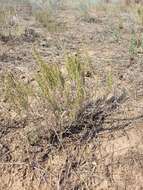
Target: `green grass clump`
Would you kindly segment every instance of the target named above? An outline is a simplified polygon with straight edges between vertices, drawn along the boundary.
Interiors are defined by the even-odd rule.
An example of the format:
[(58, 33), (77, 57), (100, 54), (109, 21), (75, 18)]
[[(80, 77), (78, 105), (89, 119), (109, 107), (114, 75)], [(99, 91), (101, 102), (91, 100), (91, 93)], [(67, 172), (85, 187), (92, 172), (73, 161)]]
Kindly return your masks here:
[(136, 55), (137, 51), (137, 39), (135, 33), (136, 32), (132, 32), (130, 42), (129, 53), (131, 57), (134, 57)]
[(5, 99), (10, 105), (14, 110), (18, 111), (18, 113), (22, 111), (27, 111), (29, 107), (29, 98), (28, 98), (32, 93), (32, 92), (29, 86), (25, 84), (21, 81), (15, 76), (11, 73), (7, 73), (4, 79), (4, 84), (5, 94), (4, 92)]
[[(4, 80), (4, 84), (5, 98), (6, 102), (10, 105), (12, 110), (17, 111), (20, 113), (25, 113), (28, 115), (39, 113), (37, 112), (42, 113), (47, 121), (47, 109), (54, 117), (54, 122), (56, 122), (56, 126), (60, 126), (65, 120), (69, 122), (74, 119), (77, 113), (87, 98), (87, 94), (85, 82), (86, 65), (89, 66), (86, 59), (82, 59), (78, 54), (67, 55), (64, 63), (63, 68), (56, 64), (47, 64), (39, 53), (34, 48), (33, 53), (34, 58), (37, 64), (38, 71), (34, 75), (35, 80), (34, 84), (34, 88), (28, 83), (26, 83), (11, 73), (7, 73)], [(36, 107), (38, 102), (38, 106), (34, 111), (33, 102)], [(35, 101), (37, 102), (35, 105)]]
[(140, 52), (142, 52), (143, 48), (143, 34), (141, 33), (136, 33), (133, 31), (131, 35), (130, 43), (129, 50), (130, 57), (132, 57), (132, 58), (138, 54), (138, 52), (142, 51)]
[(51, 109), (56, 117), (57, 118), (62, 115), (65, 110), (67, 111), (67, 112), (70, 116), (74, 116), (75, 113), (84, 100), (85, 98), (84, 67), (84, 63), (82, 63), (78, 55), (68, 55), (66, 58), (66, 62), (64, 66), (64, 67), (66, 71), (65, 73), (62, 72), (58, 65), (52, 64), (47, 64), (42, 58), (38, 52), (34, 50), (34, 56), (38, 66), (39, 70), (38, 74), (36, 75), (36, 79), (38, 86), (40, 90), (40, 97), (46, 98), (47, 101), (50, 106)]
[(79, 59), (78, 55), (73, 55), (75, 56), (67, 56), (66, 68), (68, 73), (68, 75), (71, 81), (71, 83), (73, 82), (76, 89), (76, 98), (78, 102), (78, 105), (84, 98), (85, 93), (84, 88), (84, 84), (85, 80), (84, 82), (85, 73), (84, 68), (84, 63), (83, 66), (81, 62), (80, 61), (80, 57)]
[(113, 85), (114, 82), (113, 81), (113, 75), (112, 71), (109, 71), (108, 75), (107, 76), (107, 90), (109, 93), (112, 89)]
[(35, 59), (38, 66), (39, 70), (38, 74), (36, 74), (36, 80), (39, 88), (41, 92), (41, 97), (45, 97), (48, 101), (51, 107), (51, 108), (54, 112), (54, 114), (58, 111), (60, 111), (60, 103), (56, 96), (56, 95), (59, 91), (60, 94), (61, 92), (64, 87), (64, 79), (60, 70), (58, 66), (53, 64), (46, 64), (45, 62), (40, 55), (35, 49), (33, 52), (33, 54)]

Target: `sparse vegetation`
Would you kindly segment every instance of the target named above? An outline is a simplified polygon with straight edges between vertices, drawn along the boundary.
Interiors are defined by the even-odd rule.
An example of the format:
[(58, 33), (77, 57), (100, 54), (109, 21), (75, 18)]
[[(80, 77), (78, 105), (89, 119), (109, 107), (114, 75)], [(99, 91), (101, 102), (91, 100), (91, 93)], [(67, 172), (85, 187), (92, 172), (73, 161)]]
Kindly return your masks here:
[(58, 22), (55, 17), (56, 17), (49, 9), (45, 9), (47, 10), (36, 11), (34, 14), (37, 21), (42, 24), (42, 26), (46, 28), (48, 31), (52, 33), (53, 32), (64, 32), (66, 30), (66, 26), (65, 23), (58, 23)]
[(28, 98), (32, 93), (32, 91), (29, 86), (25, 84), (21, 81), (15, 76), (10, 72), (11, 73), (7, 73), (4, 80), (4, 87), (5, 101), (9, 103), (12, 110), (12, 108), (17, 111), (18, 111), (18, 113), (25, 111), (27, 112), (29, 108), (29, 98)]
[(0, 35), (0, 189), (7, 190), (14, 190), (18, 189), (25, 190), (84, 190), (119, 189), (133, 190), (142, 188), (142, 147), (143, 131), (142, 127), (143, 115), (143, 79), (142, 75), (143, 67), (143, 40), (142, 5), (131, 2), (116, 2), (89, 0), (20, 0), (1, 0), (0, 5), (6, 5), (0, 8), (0, 24), (1, 28)]
[(59, 6), (61, 2), (56, 1), (58, 0), (50, 1), (52, 0), (47, 0), (42, 3), (42, 8), (39, 10), (37, 10), (33, 11), (33, 14), (38, 22), (42, 24), (42, 26), (46, 28), (48, 31), (52, 33), (53, 32), (64, 32), (66, 30), (66, 26), (64, 22), (60, 22), (59, 24), (59, 21), (57, 19), (57, 11)]
[(30, 108), (30, 104), (29, 99), (32, 96), (37, 96), (40, 102), (47, 102), (47, 104), (55, 116), (56, 121), (57, 119), (57, 124), (59, 124), (61, 117), (64, 113), (68, 114), (69, 121), (71, 121), (75, 116), (77, 112), (82, 105), (85, 100), (86, 100), (85, 75), (86, 62), (81, 62), (80, 55), (67, 55), (66, 62), (64, 66), (64, 71), (66, 68), (66, 73), (62, 73), (62, 72), (58, 65), (54, 64), (47, 64), (36, 50), (34, 48), (33, 54), (38, 66), (38, 73), (34, 76), (37, 83), (36, 90), (32, 89), (28, 84), (26, 84), (17, 78), (11, 73), (8, 73), (5, 78), (5, 98), (10, 104), (12, 106), (10, 107), (22, 112), (27, 111), (29, 115)]
[(133, 31), (132, 33), (130, 43), (129, 52), (131, 57), (132, 55), (134, 57), (136, 55), (137, 51), (137, 42), (136, 35)]
[(19, 37), (24, 33), (25, 27), (22, 26), (20, 22), (20, 18), (19, 20), (17, 16), (16, 17), (16, 12), (13, 7), (11, 7), (7, 6), (7, 8), (3, 7), (0, 8), (0, 34), (2, 37), (17, 38)]
[(113, 76), (112, 71), (109, 71), (107, 77), (107, 90), (108, 92), (112, 91), (113, 85)]
[(139, 6), (137, 11), (139, 19), (143, 27), (143, 6), (141, 6), (143, 5)]
[(115, 28), (116, 29), (112, 29), (112, 34), (114, 43), (115, 42), (119, 42), (120, 38), (120, 30)]

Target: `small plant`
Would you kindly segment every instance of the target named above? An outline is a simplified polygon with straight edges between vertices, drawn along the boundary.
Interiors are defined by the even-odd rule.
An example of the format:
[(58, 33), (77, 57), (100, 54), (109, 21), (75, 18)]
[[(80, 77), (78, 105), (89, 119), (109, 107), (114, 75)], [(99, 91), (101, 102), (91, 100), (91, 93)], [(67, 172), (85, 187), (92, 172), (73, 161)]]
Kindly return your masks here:
[(75, 56), (68, 56), (67, 59), (66, 67), (68, 72), (68, 75), (71, 81), (71, 84), (73, 81), (76, 91), (76, 100), (78, 104), (80, 104), (84, 98), (84, 93), (85, 95), (84, 88), (84, 81), (85, 83), (84, 79), (85, 75), (84, 66), (80, 61), (80, 57), (79, 59), (78, 55), (73, 55)]
[(64, 88), (64, 79), (60, 70), (58, 66), (53, 64), (46, 64), (45, 62), (37, 51), (34, 48), (33, 54), (35, 59), (37, 63), (39, 68), (39, 72), (36, 76), (36, 80), (38, 84), (38, 86), (41, 92), (41, 96), (45, 97), (48, 101), (55, 115), (56, 115), (57, 112), (60, 112), (60, 103), (58, 98), (56, 100), (56, 94), (59, 95), (57, 93), (61, 93), (63, 88)]
[(131, 57), (134, 57), (136, 55), (137, 51), (137, 41), (136, 36), (134, 32), (132, 32), (130, 43), (129, 52)]
[(16, 15), (16, 13), (14, 9), (15, 8), (6, 7), (8, 8), (2, 7), (0, 10), (0, 32), (1, 36), (6, 37), (11, 37), (15, 38), (16, 36), (16, 38), (20, 36), (24, 33), (24, 27), (21, 26), (18, 18)]
[[(85, 83), (85, 77), (86, 69), (89, 65), (88, 64), (86, 68), (87, 61), (79, 56), (79, 54), (67, 55), (64, 66), (65, 72), (56, 64), (47, 64), (43, 59), (39, 53), (33, 48), (33, 55), (37, 63), (38, 71), (34, 76), (35, 80), (35, 85), (33, 89), (30, 84), (26, 84), (11, 73), (7, 73), (4, 79), (5, 101), (11, 105), (11, 109), (15, 110), (18, 114), (21, 113), (26, 113), (28, 116), (30, 112), (35, 114), (34, 107), (32, 106), (39, 104), (40, 110), (36, 106), (36, 113), (42, 109), (42, 113), (47, 121), (47, 112), (45, 109), (52, 113), (52, 118), (54, 115), (54, 121), (59, 128), (66, 117), (66, 121), (70, 122), (75, 117), (77, 112), (83, 104), (83, 102), (87, 99), (87, 95)], [(33, 99), (31, 102), (31, 98)]]
[(82, 104), (86, 97), (85, 88), (85, 69), (84, 62), (82, 62), (79, 56), (80, 55), (67, 55), (66, 58), (66, 62), (64, 66), (65, 73), (62, 72), (58, 65), (52, 64), (47, 64), (36, 50), (35, 49), (33, 54), (37, 63), (39, 68), (39, 72), (36, 76), (36, 80), (38, 85), (38, 87), (40, 90), (40, 97), (42, 97), (46, 99), (57, 120), (62, 117), (61, 116), (65, 110), (68, 115), (69, 118), (74, 117), (77, 111)]
[(57, 19), (58, 15), (57, 14), (58, 7), (60, 6), (61, 2), (62, 1), (56, 0), (42, 0), (41, 5), (41, 9), (39, 10), (33, 11), (33, 15), (35, 16), (36, 20), (37, 21), (42, 24), (42, 26), (46, 28), (49, 32), (53, 33), (54, 32), (62, 32), (66, 30), (66, 24), (63, 22), (59, 22)]
[(27, 111), (29, 108), (29, 96), (32, 95), (32, 92), (29, 86), (25, 84), (21, 81), (15, 76), (11, 73), (7, 73), (4, 80), (5, 87), (5, 95), (4, 95), (6, 100), (14, 109), (15, 110), (19, 113), (22, 111)]
[(138, 16), (140, 21), (143, 27), (143, 6), (140, 6), (137, 10)]
[(43, 27), (48, 28), (46, 29), (50, 32), (62, 32), (66, 30), (66, 26), (65, 23), (57, 23), (59, 22), (55, 19), (55, 15), (53, 15), (53, 13), (49, 10), (43, 10), (35, 12), (35, 14), (34, 14), (37, 21), (42, 24)]
[(52, 19), (50, 13), (48, 11), (44, 10), (45, 11), (41, 11), (35, 12), (35, 16), (36, 20), (42, 24), (44, 28), (45, 27), (48, 27), (48, 24), (52, 22)]
[(119, 20), (118, 29), (121, 30), (124, 28), (123, 19), (119, 18)]
[(112, 36), (114, 42), (119, 42), (120, 38), (120, 29), (113, 28), (111, 32)]
[(113, 75), (111, 71), (110, 71), (107, 76), (107, 83), (108, 91), (112, 90), (113, 84)]

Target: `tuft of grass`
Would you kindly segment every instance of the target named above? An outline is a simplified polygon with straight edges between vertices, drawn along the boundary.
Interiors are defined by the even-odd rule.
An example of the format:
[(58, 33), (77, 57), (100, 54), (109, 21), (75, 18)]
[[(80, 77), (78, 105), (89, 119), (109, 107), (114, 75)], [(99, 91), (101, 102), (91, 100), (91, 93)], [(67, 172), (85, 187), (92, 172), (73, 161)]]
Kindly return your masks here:
[[(89, 66), (86, 59), (82, 59), (79, 54), (68, 54), (66, 57), (64, 67), (64, 73), (61, 67), (56, 64), (47, 64), (37, 50), (33, 47), (33, 55), (35, 60), (37, 64), (38, 72), (34, 75), (35, 81), (33, 89), (30, 84), (26, 84), (12, 73), (7, 73), (4, 79), (4, 90), (5, 98), (6, 102), (10, 105), (12, 110), (17, 111), (18, 114), (23, 113), (29, 115), (30, 112), (36, 114), (38, 110), (44, 115), (46, 121), (47, 119), (47, 109), (51, 115), (52, 112), (52, 118), (54, 115), (54, 121), (59, 128), (64, 121), (69, 122), (74, 119), (77, 113), (87, 98), (86, 85), (85, 86), (86, 76), (86, 70)], [(33, 106), (37, 105), (38, 103), (39, 108), (36, 107), (37, 110), (35, 111)]]
[(120, 38), (120, 29), (118, 28), (119, 29), (114, 28), (112, 31), (112, 35), (114, 43), (115, 42), (119, 42)]
[(35, 16), (36, 21), (37, 21), (45, 28), (50, 32), (52, 33), (55, 32), (62, 32), (66, 30), (66, 24), (63, 22), (59, 22), (57, 18), (58, 18), (58, 12), (57, 12), (60, 5), (61, 5), (62, 1), (59, 2), (58, 0), (45, 0), (47, 1), (43, 1), (42, 6), (40, 10), (37, 10), (33, 11), (33, 15)]
[(37, 51), (34, 48), (33, 54), (39, 69), (38, 75), (37, 73), (36, 75), (36, 80), (39, 88), (41, 92), (41, 96), (45, 97), (48, 101), (53, 111), (55, 115), (58, 110), (59, 113), (60, 109), (60, 105), (59, 101), (56, 96), (56, 95), (58, 92), (58, 90), (61, 94), (63, 87), (64, 89), (64, 79), (60, 70), (58, 66), (53, 64), (46, 64), (45, 62)]
[(137, 51), (137, 40), (135, 32), (132, 32), (130, 42), (129, 53), (131, 57), (134, 57), (136, 55)]
[(143, 6), (141, 5), (140, 5), (137, 10), (138, 16), (141, 24), (143, 27)]
[(124, 26), (123, 20), (120, 16), (119, 18), (118, 29), (121, 30), (125, 27)]
[(68, 75), (71, 81), (71, 83), (73, 82), (76, 89), (76, 98), (78, 103), (82, 102), (82, 101), (84, 98), (85, 93), (84, 88), (84, 82), (85, 84), (84, 77), (85, 77), (84, 64), (81, 63), (78, 54), (71, 56), (67, 56), (66, 68), (68, 73)]
[(65, 23), (58, 23), (57, 19), (55, 19), (55, 15), (53, 15), (51, 11), (47, 10), (39, 10), (41, 11), (36, 11), (34, 14), (35, 17), (38, 22), (42, 24), (42, 26), (48, 30), (48, 31), (52, 33), (53, 32), (62, 32), (66, 30), (66, 26)]
[(20, 112), (25, 111), (27, 112), (29, 108), (29, 96), (33, 94), (32, 93), (31, 88), (27, 85), (25, 84), (21, 81), (15, 76), (10, 72), (8, 73), (7, 73), (4, 79), (4, 87), (5, 91), (4, 95), (5, 99), (11, 106), (11, 108), (12, 108), (20, 113)]
[(19, 21), (16, 15), (16, 13), (14, 9), (14, 8), (9, 7), (5, 8), (7, 7), (1, 7), (0, 10), (0, 34), (4, 37), (18, 37), (22, 35), (24, 31), (24, 27), (21, 26)]
[(84, 68), (84, 63), (81, 62), (79, 55), (67, 55), (66, 60), (66, 62), (64, 66), (66, 71), (66, 74), (62, 72), (58, 65), (51, 64), (47, 64), (42, 58), (38, 52), (34, 49), (34, 53), (33, 54), (36, 61), (39, 69), (39, 73), (36, 75), (36, 79), (41, 95), (39, 96), (46, 98), (48, 103), (49, 104), (51, 109), (56, 117), (57, 118), (62, 115), (65, 109), (70, 116), (76, 115), (75, 114), (79, 107), (85, 99), (85, 84), (84, 79), (85, 81)]
[(113, 75), (112, 71), (109, 71), (109, 72), (107, 76), (107, 85), (108, 91), (111, 91), (113, 86)]

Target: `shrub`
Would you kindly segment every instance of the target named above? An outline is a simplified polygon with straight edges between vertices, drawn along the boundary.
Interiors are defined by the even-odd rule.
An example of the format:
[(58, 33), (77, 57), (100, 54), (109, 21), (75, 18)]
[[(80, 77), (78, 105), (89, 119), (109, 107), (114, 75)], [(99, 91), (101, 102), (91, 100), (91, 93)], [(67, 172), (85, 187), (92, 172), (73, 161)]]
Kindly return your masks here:
[(61, 93), (62, 89), (63, 87), (64, 89), (64, 79), (58, 66), (53, 64), (46, 64), (45, 62), (40, 55), (35, 49), (33, 52), (33, 54), (39, 68), (39, 71), (37, 75), (36, 73), (36, 78), (35, 76), (38, 86), (38, 87), (40, 90), (40, 96), (47, 99), (49, 104), (55, 115), (57, 111), (60, 111), (60, 102), (58, 98), (57, 100), (56, 93)]
[(34, 50), (34, 56), (39, 68), (39, 72), (36, 76), (36, 80), (41, 94), (40, 96), (46, 98), (49, 105), (53, 112), (57, 119), (58, 118), (63, 114), (66, 110), (69, 117), (74, 116), (76, 111), (80, 108), (79, 107), (85, 99), (85, 86), (84, 79), (85, 81), (84, 68), (84, 63), (82, 63), (79, 56), (77, 55), (67, 55), (66, 58), (66, 62), (64, 66), (66, 70), (66, 73), (62, 73), (62, 72), (58, 65), (50, 64), (46, 64), (42, 58), (37, 51)]
[(77, 54), (70, 54), (66, 55), (65, 63), (63, 67), (64, 67), (65, 72), (63, 72), (62, 67), (56, 64), (48, 64), (44, 61), (42, 57), (34, 48), (33, 51), (33, 55), (35, 59), (37, 64), (38, 70), (34, 76), (35, 79), (34, 88), (28, 83), (28, 84), (25, 83), (13, 74), (8, 72), (5, 77), (4, 83), (5, 89), (5, 97), (6, 101), (10, 104), (11, 108), (19, 113), (27, 113), (27, 115), (31, 115), (30, 113), (35, 114), (32, 103), (34, 99), (38, 104), (38, 107), (36, 111), (36, 114), (39, 108), (42, 109), (42, 114), (47, 121), (47, 109), (54, 117), (54, 122), (56, 122), (56, 126), (60, 126), (64, 121), (69, 122), (74, 119), (78, 111), (81, 107), (87, 98), (87, 94), (85, 82), (85, 75), (87, 67), (89, 67), (87, 59), (83, 59)]

